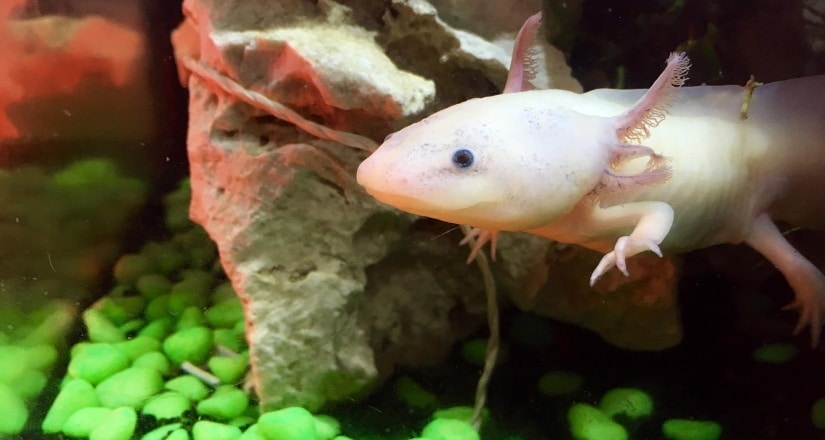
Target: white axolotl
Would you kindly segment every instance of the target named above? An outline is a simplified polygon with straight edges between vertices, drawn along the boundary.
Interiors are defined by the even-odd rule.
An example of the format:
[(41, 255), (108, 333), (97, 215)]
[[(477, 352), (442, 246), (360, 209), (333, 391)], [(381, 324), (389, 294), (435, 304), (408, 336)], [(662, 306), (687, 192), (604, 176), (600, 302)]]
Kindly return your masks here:
[(825, 75), (775, 82), (752, 89), (735, 86), (681, 87), (690, 64), (685, 54), (671, 54), (663, 72), (649, 90), (596, 90), (582, 94), (559, 90), (529, 90), (530, 60), (527, 50), (540, 23), (540, 13), (527, 20), (517, 38), (505, 94), (466, 101), (440, 111), (391, 135), (357, 170), (357, 180), (375, 199), (407, 212), (475, 227), (471, 235), (479, 238), (470, 258), (489, 240), (494, 254), (498, 231), (522, 231), (566, 243), (578, 244), (606, 254), (591, 276), (591, 285), (614, 265), (627, 275), (626, 258), (641, 252), (682, 252), (722, 243), (746, 243), (779, 268), (796, 294), (789, 307), (801, 311), (796, 333), (810, 325), (813, 345), (817, 345), (825, 306), (825, 276), (787, 242), (774, 222), (783, 221), (799, 227), (822, 228), (825, 224)]

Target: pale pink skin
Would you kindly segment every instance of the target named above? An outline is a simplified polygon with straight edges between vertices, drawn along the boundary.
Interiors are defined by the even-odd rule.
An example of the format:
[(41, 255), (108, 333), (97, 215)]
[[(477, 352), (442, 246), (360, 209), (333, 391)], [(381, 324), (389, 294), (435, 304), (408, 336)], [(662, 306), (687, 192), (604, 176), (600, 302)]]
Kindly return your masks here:
[[(810, 325), (813, 345), (817, 345), (825, 309), (825, 276), (785, 240), (773, 221), (784, 221), (797, 226), (817, 228), (825, 227), (825, 111), (825, 75), (772, 83), (755, 89), (745, 121), (739, 116), (746, 90), (738, 86), (680, 87), (689, 66), (684, 54), (671, 54), (661, 75), (649, 90), (597, 90), (582, 94), (556, 90), (529, 90), (531, 64), (528, 49), (541, 22), (539, 13), (527, 20), (517, 38), (510, 72), (504, 94), (465, 102), (443, 110), (390, 136), (358, 169), (357, 181), (379, 200), (408, 212), (475, 227), (471, 235), (480, 239), (470, 255), (471, 259), (488, 240), (494, 247), (498, 231), (522, 231), (566, 243), (574, 243), (606, 253), (591, 277), (591, 284), (614, 266), (627, 275), (626, 259), (640, 252), (681, 252), (722, 243), (746, 243), (781, 270), (797, 297), (788, 307), (800, 310), (797, 332)], [(471, 166), (462, 169), (451, 163), (455, 149), (469, 149), (475, 158)]]

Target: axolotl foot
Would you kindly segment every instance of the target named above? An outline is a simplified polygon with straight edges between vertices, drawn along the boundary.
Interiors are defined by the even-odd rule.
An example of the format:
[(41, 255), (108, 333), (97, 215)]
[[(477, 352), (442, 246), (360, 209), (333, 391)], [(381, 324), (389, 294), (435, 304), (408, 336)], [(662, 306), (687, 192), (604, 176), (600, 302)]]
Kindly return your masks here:
[(812, 346), (817, 346), (819, 341), (825, 313), (825, 277), (819, 269), (803, 256), (789, 243), (767, 215), (763, 214), (757, 218), (745, 242), (761, 254), (775, 266), (784, 276), (795, 293), (795, 300), (784, 309), (798, 309), (800, 316), (795, 331), (795, 335), (810, 326)]
[(809, 289), (795, 291), (795, 297), (794, 301), (783, 307), (783, 310), (798, 310), (800, 315), (796, 326), (794, 330), (795, 335), (800, 333), (807, 327), (811, 328), (812, 347), (817, 347), (823, 323), (822, 317), (825, 313), (825, 278), (819, 272), (813, 288)]
[(601, 260), (593, 272), (590, 278), (590, 283), (591, 287), (608, 271), (614, 267), (614, 266), (626, 276), (629, 276), (627, 269), (626, 259), (636, 254), (650, 250), (660, 257), (662, 257), (662, 253), (656, 241), (655, 240), (634, 238), (629, 236), (623, 236), (617, 240), (613, 251), (608, 252)]

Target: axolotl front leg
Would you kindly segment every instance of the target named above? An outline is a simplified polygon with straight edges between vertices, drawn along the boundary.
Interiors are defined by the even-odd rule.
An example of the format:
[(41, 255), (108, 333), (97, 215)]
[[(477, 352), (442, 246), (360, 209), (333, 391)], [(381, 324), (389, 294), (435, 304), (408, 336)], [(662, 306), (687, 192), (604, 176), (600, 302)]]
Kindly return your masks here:
[(629, 275), (626, 264), (626, 259), (639, 253), (650, 250), (662, 258), (662, 253), (659, 246), (667, 235), (673, 223), (674, 212), (671, 206), (663, 202), (647, 202), (638, 202), (603, 208), (594, 209), (588, 225), (592, 231), (596, 231), (626, 226), (633, 226), (633, 230), (629, 235), (620, 237), (616, 242), (612, 251), (607, 252), (601, 260), (591, 275), (589, 284), (593, 286), (598, 279), (614, 266), (626, 276)]

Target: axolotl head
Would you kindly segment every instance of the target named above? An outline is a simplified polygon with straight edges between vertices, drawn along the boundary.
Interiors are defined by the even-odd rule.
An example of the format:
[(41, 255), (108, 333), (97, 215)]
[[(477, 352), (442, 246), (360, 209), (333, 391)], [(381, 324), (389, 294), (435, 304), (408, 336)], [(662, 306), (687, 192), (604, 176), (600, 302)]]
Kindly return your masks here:
[(358, 167), (357, 180), (375, 199), (405, 211), (446, 221), (493, 230), (524, 230), (544, 225), (566, 214), (597, 185), (608, 163), (609, 146), (616, 140), (608, 124), (600, 123), (601, 118), (581, 114), (552, 102), (551, 91), (530, 91), (470, 100), (440, 111), (389, 136), (381, 146)]

